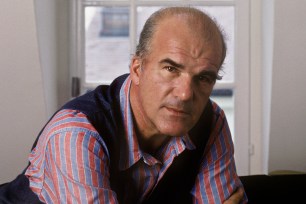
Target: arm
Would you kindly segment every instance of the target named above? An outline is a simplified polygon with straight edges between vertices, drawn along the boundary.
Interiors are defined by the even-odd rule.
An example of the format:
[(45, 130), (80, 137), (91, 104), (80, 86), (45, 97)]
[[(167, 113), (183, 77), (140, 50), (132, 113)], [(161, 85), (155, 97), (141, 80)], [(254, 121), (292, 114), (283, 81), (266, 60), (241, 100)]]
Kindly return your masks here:
[(231, 195), (230, 198), (229, 198), (223, 203), (226, 204), (236, 204), (240, 203), (243, 199), (244, 195), (244, 189), (241, 187), (239, 187), (238, 190), (235, 191), (234, 194)]
[[(103, 141), (99, 141), (99, 135), (90, 125), (84, 115), (80, 114), (76, 119), (74, 115), (67, 124), (67, 118), (57, 120), (55, 119), (49, 123), (48, 131), (45, 131), (40, 138), (38, 144), (31, 154), (30, 159), (31, 164), (26, 173), (30, 181), (31, 189), (37, 194), (41, 201), (48, 203), (112, 203), (117, 203), (116, 194), (110, 189), (109, 176), (109, 161)], [(61, 127), (55, 126), (59, 123)], [(75, 121), (82, 122), (79, 124)]]
[[(220, 112), (215, 119), (214, 123), (215, 125), (213, 129), (208, 142), (200, 169), (199, 173), (196, 179), (194, 189), (193, 187), (192, 193), (194, 196), (194, 203), (224, 203), (232, 195), (231, 200), (240, 198), (239, 190), (237, 194), (233, 194), (236, 190), (241, 188), (243, 192), (243, 188), (236, 171), (235, 163), (234, 158), (234, 149), (228, 125), (223, 111)], [(246, 203), (246, 196), (245, 198), (239, 202)], [(230, 200), (226, 202), (230, 202)]]

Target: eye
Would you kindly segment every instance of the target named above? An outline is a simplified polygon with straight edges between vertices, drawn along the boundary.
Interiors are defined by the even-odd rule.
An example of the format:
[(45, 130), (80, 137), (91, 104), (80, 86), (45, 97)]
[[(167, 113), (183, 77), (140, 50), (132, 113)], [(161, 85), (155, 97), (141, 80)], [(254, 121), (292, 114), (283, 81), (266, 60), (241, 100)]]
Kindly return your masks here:
[(177, 72), (177, 69), (175, 67), (171, 66), (165, 66), (164, 69), (165, 69), (169, 72)]
[(203, 74), (204, 75), (200, 75), (198, 78), (199, 81), (202, 82), (209, 83), (210, 84), (215, 83), (216, 79), (217, 78), (209, 75)]

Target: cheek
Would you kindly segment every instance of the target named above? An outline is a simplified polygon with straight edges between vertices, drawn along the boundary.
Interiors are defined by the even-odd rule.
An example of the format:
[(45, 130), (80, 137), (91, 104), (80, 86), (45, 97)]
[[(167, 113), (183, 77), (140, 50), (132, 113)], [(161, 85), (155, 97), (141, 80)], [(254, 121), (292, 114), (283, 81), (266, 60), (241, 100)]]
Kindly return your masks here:
[(197, 116), (201, 115), (201, 114), (204, 110), (206, 106), (207, 102), (208, 103), (211, 92), (212, 91), (205, 91), (207, 92), (202, 93), (196, 96), (197, 97), (194, 104), (194, 109), (195, 113)]
[(169, 90), (171, 86), (171, 85), (168, 81), (164, 80), (163, 79), (160, 75), (160, 74), (157, 70), (153, 70), (151, 71), (146, 71), (144, 72), (140, 82), (141, 82), (140, 86), (144, 95), (148, 98), (152, 100), (156, 99), (159, 100), (161, 100), (166, 94), (168, 89)]
[(142, 78), (139, 85), (140, 89), (142, 102), (146, 108), (152, 108), (155, 106), (156, 102), (160, 100), (159, 94), (160, 94), (158, 83), (155, 82), (152, 77), (148, 78)]
[(166, 96), (166, 90), (164, 85), (152, 80), (153, 81), (147, 81), (146, 83), (142, 84), (141, 89), (143, 101), (143, 103), (150, 107), (147, 108), (157, 108), (164, 100)]

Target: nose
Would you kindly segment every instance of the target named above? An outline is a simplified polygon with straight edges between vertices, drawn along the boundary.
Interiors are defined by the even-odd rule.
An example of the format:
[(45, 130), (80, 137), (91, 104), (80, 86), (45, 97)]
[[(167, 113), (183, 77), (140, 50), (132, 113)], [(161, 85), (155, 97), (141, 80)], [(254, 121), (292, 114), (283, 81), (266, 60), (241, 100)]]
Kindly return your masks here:
[(192, 82), (192, 78), (188, 75), (184, 76), (182, 76), (177, 80), (176, 85), (174, 89), (174, 93), (176, 97), (183, 101), (187, 101), (192, 99), (194, 95), (193, 85)]

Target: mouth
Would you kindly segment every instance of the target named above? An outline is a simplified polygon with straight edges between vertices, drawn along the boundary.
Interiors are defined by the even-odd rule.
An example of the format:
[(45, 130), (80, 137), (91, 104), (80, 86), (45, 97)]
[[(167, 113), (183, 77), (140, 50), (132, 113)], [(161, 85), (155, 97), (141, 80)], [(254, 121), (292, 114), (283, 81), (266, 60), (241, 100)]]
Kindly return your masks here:
[(173, 107), (165, 107), (165, 109), (171, 113), (173, 115), (181, 117), (185, 117), (190, 115), (190, 112), (183, 109), (181, 109)]

